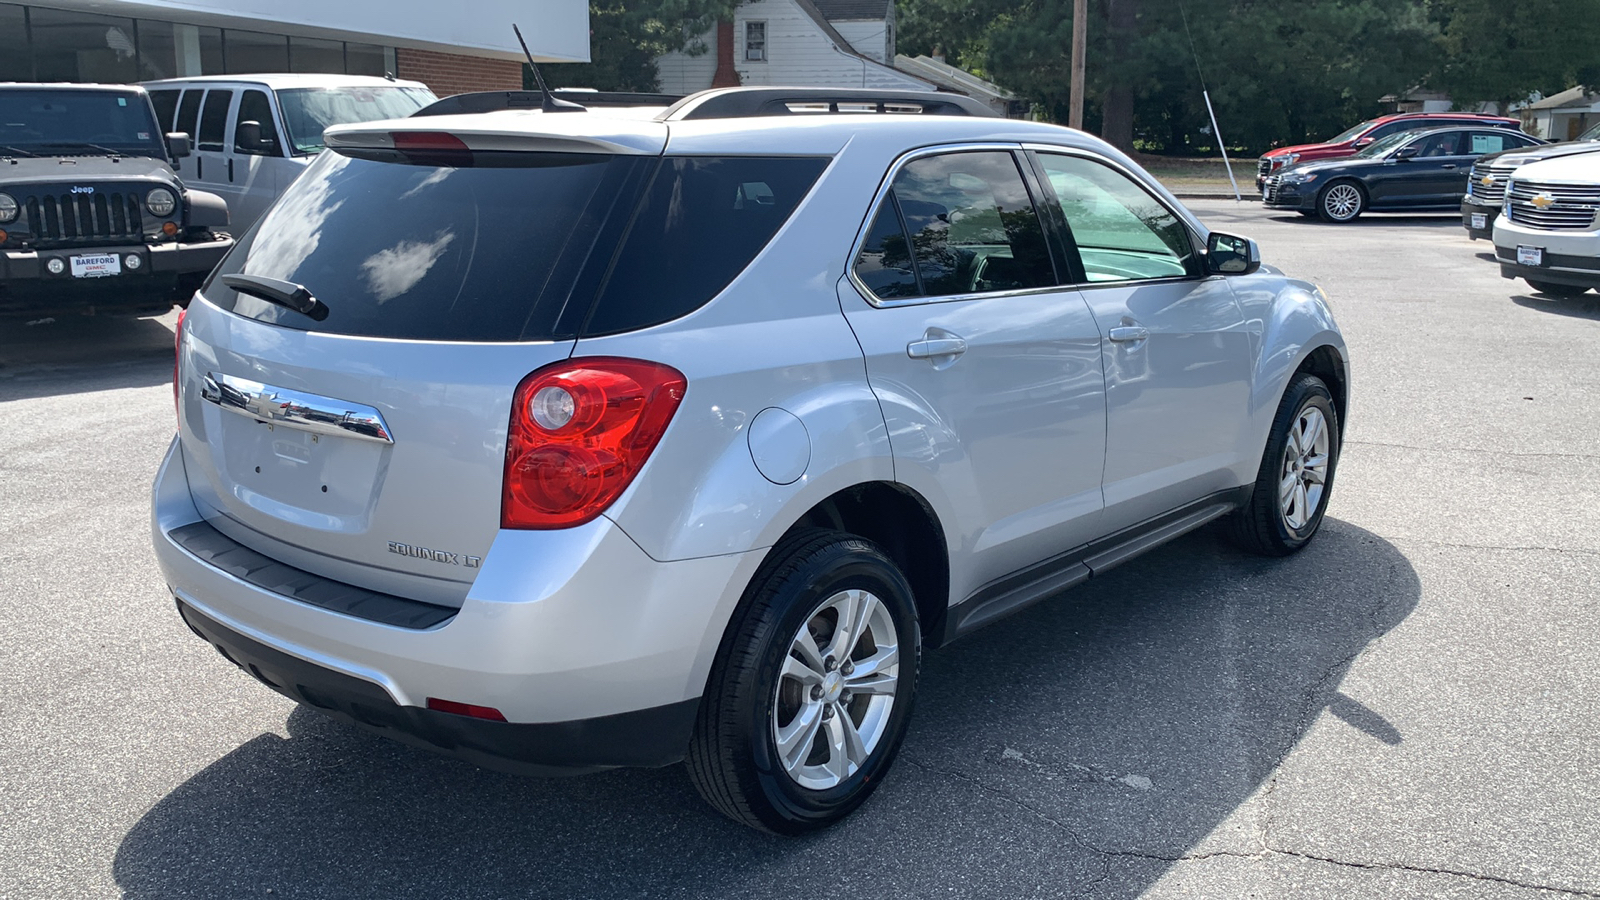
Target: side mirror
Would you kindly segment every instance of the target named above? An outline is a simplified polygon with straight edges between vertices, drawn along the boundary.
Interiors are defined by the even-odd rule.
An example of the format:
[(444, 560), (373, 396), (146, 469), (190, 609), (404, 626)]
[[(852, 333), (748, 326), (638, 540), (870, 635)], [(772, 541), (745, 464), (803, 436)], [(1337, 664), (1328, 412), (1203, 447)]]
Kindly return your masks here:
[(235, 141), (235, 146), (237, 150), (250, 153), (272, 153), (276, 148), (276, 141), (269, 137), (263, 137), (261, 124), (256, 121), (239, 122), (236, 128)]
[(1206, 266), (1209, 274), (1234, 275), (1245, 275), (1257, 271), (1261, 266), (1260, 248), (1253, 240), (1217, 232), (1211, 232), (1207, 244)]
[(1372, 143), (1373, 143), (1373, 138), (1367, 137), (1366, 138), (1362, 138), (1355, 141), (1352, 146), (1357, 149), (1362, 148)]
[(1421, 148), (1415, 144), (1398, 149), (1394, 154), (1394, 158), (1398, 160), (1408, 160), (1416, 157), (1419, 153)]
[(191, 142), (189, 133), (175, 132), (165, 134), (165, 141), (167, 146), (169, 157), (175, 160), (189, 156), (191, 152)]

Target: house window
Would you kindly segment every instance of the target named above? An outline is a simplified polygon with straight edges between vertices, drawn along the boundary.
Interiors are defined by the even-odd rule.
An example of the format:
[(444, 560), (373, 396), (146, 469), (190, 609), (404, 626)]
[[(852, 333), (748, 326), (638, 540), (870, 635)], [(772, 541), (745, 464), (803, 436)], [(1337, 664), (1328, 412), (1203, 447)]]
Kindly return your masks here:
[(762, 21), (750, 21), (745, 23), (745, 60), (750, 61), (766, 61), (766, 23)]

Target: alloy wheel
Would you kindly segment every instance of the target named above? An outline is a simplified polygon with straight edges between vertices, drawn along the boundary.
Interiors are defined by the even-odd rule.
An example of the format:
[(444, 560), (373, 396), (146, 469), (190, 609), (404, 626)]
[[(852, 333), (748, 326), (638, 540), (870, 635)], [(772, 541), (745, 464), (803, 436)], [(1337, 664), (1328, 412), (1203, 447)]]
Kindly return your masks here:
[(1278, 495), (1280, 512), (1289, 528), (1298, 531), (1311, 521), (1320, 505), (1326, 485), (1329, 465), (1330, 434), (1326, 418), (1320, 409), (1308, 405), (1302, 409), (1289, 430), (1280, 477)]
[(862, 768), (887, 731), (899, 676), (899, 654), (895, 626), (888, 607), (870, 591), (842, 590), (827, 598), (810, 614), (793, 639), (785, 657), (773, 698), (772, 723), (774, 746), (784, 770), (798, 786), (816, 791), (836, 787)]
[(1352, 219), (1359, 213), (1362, 203), (1360, 190), (1350, 183), (1339, 183), (1328, 188), (1324, 197), (1323, 206), (1328, 216), (1337, 221), (1346, 221)]

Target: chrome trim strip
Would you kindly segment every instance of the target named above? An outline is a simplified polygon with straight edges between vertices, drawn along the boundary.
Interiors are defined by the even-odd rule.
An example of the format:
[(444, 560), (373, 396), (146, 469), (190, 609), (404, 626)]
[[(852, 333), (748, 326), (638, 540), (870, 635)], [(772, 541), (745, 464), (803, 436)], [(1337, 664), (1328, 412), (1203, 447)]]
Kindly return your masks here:
[(207, 373), (203, 380), (201, 397), (223, 409), (274, 426), (278, 425), (311, 433), (393, 444), (392, 434), (378, 410), (369, 406), (287, 389), (220, 373)]

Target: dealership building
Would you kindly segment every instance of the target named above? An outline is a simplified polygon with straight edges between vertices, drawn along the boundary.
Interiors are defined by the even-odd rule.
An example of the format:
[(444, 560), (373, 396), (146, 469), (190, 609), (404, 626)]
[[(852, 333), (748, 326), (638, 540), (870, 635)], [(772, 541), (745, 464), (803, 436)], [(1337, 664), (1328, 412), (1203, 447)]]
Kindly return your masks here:
[(467, 0), (447, 6), (377, 0), (54, 0), (44, 3), (0, 3), (0, 82), (21, 81), (119, 83), (188, 76), (277, 72), (339, 73), (394, 76), (423, 82), (441, 96), (469, 91), (520, 88), (523, 55), (511, 28), (518, 24), (537, 62), (587, 62), (590, 56), (587, 0)]

